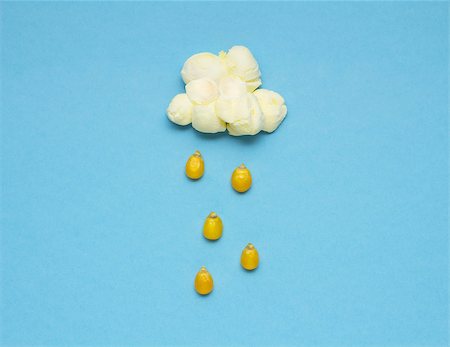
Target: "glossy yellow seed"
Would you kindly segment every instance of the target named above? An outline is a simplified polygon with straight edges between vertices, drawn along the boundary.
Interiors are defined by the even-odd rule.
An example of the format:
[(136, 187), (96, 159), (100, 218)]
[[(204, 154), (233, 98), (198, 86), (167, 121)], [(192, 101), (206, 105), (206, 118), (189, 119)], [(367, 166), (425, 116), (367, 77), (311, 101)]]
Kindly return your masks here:
[(246, 168), (244, 164), (242, 164), (237, 168), (235, 169), (232, 175), (231, 180), (232, 187), (238, 192), (242, 193), (245, 192), (250, 189), (250, 188), (252, 184), (252, 177), (250, 171)]
[(195, 278), (194, 286), (196, 291), (200, 294), (202, 295), (206, 295), (210, 293), (213, 289), (213, 280), (211, 275), (203, 265), (200, 270), (197, 274)]
[(253, 270), (257, 268), (259, 263), (259, 257), (258, 252), (254, 246), (252, 245), (254, 244), (249, 243), (244, 249), (242, 252), (241, 257), (241, 264), (244, 269), (249, 270)]
[(203, 234), (206, 239), (211, 240), (215, 240), (219, 239), (222, 235), (223, 229), (223, 224), (221, 219), (215, 212), (211, 212), (206, 219), (203, 228)]
[(187, 176), (191, 179), (196, 180), (202, 177), (204, 173), (204, 162), (201, 153), (197, 150), (194, 154), (190, 156), (186, 163), (185, 171)]

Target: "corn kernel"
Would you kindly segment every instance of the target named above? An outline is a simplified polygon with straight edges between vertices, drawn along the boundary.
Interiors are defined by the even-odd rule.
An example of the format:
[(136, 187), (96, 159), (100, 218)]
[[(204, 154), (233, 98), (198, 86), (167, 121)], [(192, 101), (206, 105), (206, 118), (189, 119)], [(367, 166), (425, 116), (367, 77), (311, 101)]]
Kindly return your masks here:
[(203, 234), (206, 239), (211, 240), (215, 240), (219, 239), (222, 235), (223, 229), (223, 224), (221, 219), (215, 212), (211, 212), (206, 219), (203, 228)]
[(213, 289), (213, 279), (211, 275), (206, 268), (206, 267), (202, 266), (200, 270), (197, 274), (195, 278), (194, 285), (195, 289), (198, 293), (202, 295), (206, 295), (210, 293)]
[(241, 257), (241, 264), (244, 269), (249, 270), (253, 270), (257, 268), (259, 263), (259, 256), (258, 252), (254, 246), (253, 244), (249, 243), (244, 249), (242, 252)]
[(250, 171), (246, 168), (244, 164), (241, 164), (239, 167), (234, 170), (231, 178), (231, 182), (232, 186), (236, 191), (241, 193), (245, 192), (249, 190), (252, 184), (252, 177)]
[(186, 163), (185, 171), (187, 176), (191, 179), (196, 180), (202, 177), (204, 173), (204, 162), (201, 153), (197, 150), (194, 154), (190, 156)]

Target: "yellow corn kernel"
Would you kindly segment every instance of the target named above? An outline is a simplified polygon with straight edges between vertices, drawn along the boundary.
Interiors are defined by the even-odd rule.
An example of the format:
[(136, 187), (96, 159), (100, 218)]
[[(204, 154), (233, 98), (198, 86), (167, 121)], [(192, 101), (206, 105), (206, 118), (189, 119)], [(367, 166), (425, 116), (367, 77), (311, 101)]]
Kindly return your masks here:
[(211, 275), (207, 270), (206, 267), (202, 266), (200, 270), (196, 275), (194, 285), (197, 292), (202, 295), (206, 295), (210, 293), (213, 289), (213, 279)]
[(186, 163), (186, 166), (185, 171), (187, 176), (191, 179), (196, 180), (202, 177), (204, 173), (204, 162), (201, 153), (197, 150), (194, 154), (190, 156)]
[(211, 212), (206, 219), (204, 225), (203, 230), (203, 234), (206, 239), (211, 240), (215, 240), (219, 239), (222, 235), (223, 229), (223, 224), (221, 219), (215, 212)]
[(245, 192), (250, 189), (250, 188), (252, 184), (252, 177), (250, 171), (246, 168), (244, 164), (242, 164), (237, 168), (235, 169), (232, 175), (231, 180), (232, 187), (238, 192), (242, 193)]
[(259, 257), (258, 252), (254, 246), (252, 245), (254, 244), (249, 243), (244, 249), (242, 252), (241, 257), (241, 264), (244, 269), (249, 270), (253, 270), (257, 268), (259, 263)]

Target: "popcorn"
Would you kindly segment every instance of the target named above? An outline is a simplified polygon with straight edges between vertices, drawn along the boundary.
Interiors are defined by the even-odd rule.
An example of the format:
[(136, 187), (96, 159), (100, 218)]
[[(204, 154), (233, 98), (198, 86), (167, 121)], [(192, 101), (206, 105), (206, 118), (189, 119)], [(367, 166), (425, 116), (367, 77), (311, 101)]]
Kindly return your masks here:
[(264, 118), (264, 123), (263, 130), (267, 132), (272, 132), (276, 129), (286, 116), (287, 112), (287, 108), (284, 101), (283, 97), (279, 94), (275, 92), (265, 89), (258, 89), (253, 93), (257, 99), (262, 111)]
[(208, 78), (212, 80), (217, 81), (221, 78), (227, 74), (227, 69), (225, 64), (223, 60), (218, 56), (208, 52), (199, 53), (192, 56), (185, 62), (181, 71), (181, 75), (185, 83), (187, 84), (192, 81), (203, 78)]
[(227, 124), (227, 129), (230, 135), (234, 136), (251, 135), (255, 135), (260, 132), (263, 128), (264, 121), (262, 113), (260, 107), (256, 98), (253, 94), (249, 93), (246, 99), (246, 105), (247, 107), (245, 117), (243, 117), (239, 120)]
[(193, 104), (184, 92), (183, 94), (179, 94), (174, 97), (168, 107), (167, 112), (168, 118), (173, 122), (179, 125), (187, 125), (192, 122), (192, 118)]
[(239, 77), (233, 76), (228, 76), (221, 79), (219, 84), (219, 88), (220, 96), (227, 99), (236, 98), (247, 94), (246, 83), (242, 81)]
[(194, 80), (188, 83), (185, 88), (186, 89), (186, 93), (188, 97), (193, 103), (202, 104), (209, 104), (217, 99), (218, 95), (218, 89), (216, 83), (212, 80), (205, 78)]
[(248, 100), (247, 99), (248, 94), (245, 83), (237, 77), (230, 76), (222, 79), (219, 84), (219, 97), (216, 103), (216, 111), (219, 118), (228, 123), (235, 122), (243, 118), (247, 117)]
[(217, 55), (206, 52), (193, 55), (185, 63), (182, 69), (181, 74), (185, 84), (186, 94), (179, 94), (173, 98), (167, 110), (167, 116), (173, 122), (180, 125), (186, 125), (192, 123), (193, 128), (203, 133), (215, 133), (227, 130), (231, 136), (255, 135), (261, 131), (272, 132), (280, 125), (288, 112), (283, 97), (278, 93), (265, 89), (257, 89), (261, 84), (261, 75), (258, 64), (249, 49), (243, 46), (234, 46), (226, 53), (222, 51)]
[(243, 46), (234, 46), (227, 53), (224, 58), (228, 68), (229, 74), (240, 77), (243, 81), (247, 82), (248, 91), (252, 92), (262, 84), (260, 77), (261, 75), (258, 64), (256, 60), (248, 48)]
[(211, 103), (206, 105), (196, 105), (193, 107), (192, 122), (192, 127), (200, 132), (207, 133), (213, 133), (222, 132), (226, 130), (226, 123), (216, 116), (215, 107), (215, 103)]

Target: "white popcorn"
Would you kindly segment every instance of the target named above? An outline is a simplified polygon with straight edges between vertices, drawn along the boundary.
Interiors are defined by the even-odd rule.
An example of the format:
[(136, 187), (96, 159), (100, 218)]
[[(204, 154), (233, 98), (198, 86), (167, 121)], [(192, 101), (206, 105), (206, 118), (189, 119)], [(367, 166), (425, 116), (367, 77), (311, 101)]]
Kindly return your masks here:
[(215, 107), (215, 102), (205, 105), (194, 105), (193, 109), (192, 120), (192, 124), (193, 128), (200, 132), (207, 133), (213, 133), (222, 132), (226, 130), (226, 123), (220, 119), (216, 116)]
[(170, 120), (175, 123), (179, 125), (187, 125), (191, 123), (192, 119), (193, 104), (192, 103), (185, 93), (179, 94), (174, 97), (169, 105), (167, 111), (167, 115)]
[(186, 84), (194, 80), (204, 78), (208, 78), (212, 80), (217, 81), (221, 78), (227, 74), (227, 69), (225, 65), (223, 60), (218, 56), (208, 52), (202, 52), (204, 53), (199, 53), (192, 56), (185, 62), (183, 67), (181, 73), (183, 79)]
[(284, 101), (283, 97), (279, 94), (275, 92), (265, 89), (259, 89), (254, 92), (263, 113), (264, 117), (264, 123), (263, 130), (267, 132), (272, 132), (278, 127), (285, 117), (287, 113), (287, 108)]
[(232, 75), (237, 76), (247, 83), (248, 92), (252, 92), (261, 85), (260, 73), (259, 66), (256, 60), (248, 48), (244, 46), (234, 46), (229, 50), (227, 54), (222, 53), (228, 68), (228, 73)]
[(227, 124), (227, 128), (230, 135), (234, 136), (249, 135), (255, 135), (261, 131), (263, 127), (264, 122), (263, 115), (261, 111), (260, 107), (256, 98), (253, 94), (249, 93), (246, 98), (245, 103), (242, 104), (246, 106), (244, 116), (240, 119), (231, 123)]
[(237, 77), (228, 76), (222, 79), (219, 85), (219, 97), (216, 103), (216, 108), (217, 116), (227, 123), (235, 122), (246, 116), (248, 107), (246, 84)]
[(234, 46), (226, 53), (222, 51), (217, 55), (207, 52), (196, 54), (190, 57), (185, 63), (182, 69), (181, 74), (185, 84), (186, 94), (179, 94), (173, 98), (167, 110), (167, 116), (173, 122), (180, 125), (185, 125), (192, 123), (193, 128), (200, 132), (209, 133), (223, 132), (227, 129), (231, 136), (254, 135), (261, 131), (272, 132), (280, 125), (288, 112), (283, 97), (278, 93), (265, 89), (257, 89), (261, 84), (261, 75), (258, 63), (248, 48), (241, 46)]
[(246, 84), (239, 78), (235, 76), (228, 76), (221, 79), (219, 83), (219, 92), (221, 97), (226, 98), (234, 98), (242, 96), (247, 93)]
[(216, 100), (218, 96), (218, 91), (217, 84), (213, 80), (205, 78), (200, 78), (202, 79), (197, 79), (190, 82), (185, 87), (187, 95), (192, 102), (199, 104), (208, 104)]

